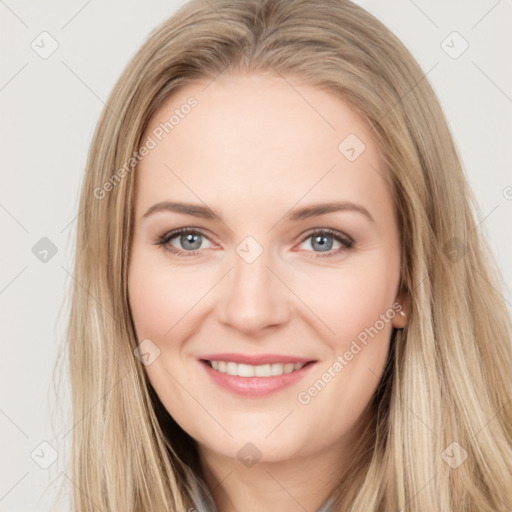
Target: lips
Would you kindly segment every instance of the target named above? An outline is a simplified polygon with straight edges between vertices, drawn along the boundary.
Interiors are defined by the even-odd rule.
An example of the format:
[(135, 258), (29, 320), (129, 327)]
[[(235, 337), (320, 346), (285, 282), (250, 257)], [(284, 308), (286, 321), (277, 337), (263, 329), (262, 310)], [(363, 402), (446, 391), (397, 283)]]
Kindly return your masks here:
[(212, 354), (201, 357), (199, 361), (215, 384), (234, 393), (247, 396), (260, 397), (280, 390), (300, 380), (310, 369), (317, 360), (314, 360), (300, 357), (271, 354), (255, 355), (231, 354)]

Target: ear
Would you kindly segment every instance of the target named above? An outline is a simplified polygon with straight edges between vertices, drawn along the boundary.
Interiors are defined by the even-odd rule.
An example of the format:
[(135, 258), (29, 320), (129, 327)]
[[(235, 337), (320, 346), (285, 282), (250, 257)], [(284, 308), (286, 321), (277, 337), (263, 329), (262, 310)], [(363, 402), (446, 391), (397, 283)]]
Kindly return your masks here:
[(409, 297), (403, 292), (399, 292), (395, 298), (394, 307), (396, 313), (392, 320), (393, 327), (400, 329), (406, 327), (409, 321), (412, 308), (411, 309), (410, 301)]

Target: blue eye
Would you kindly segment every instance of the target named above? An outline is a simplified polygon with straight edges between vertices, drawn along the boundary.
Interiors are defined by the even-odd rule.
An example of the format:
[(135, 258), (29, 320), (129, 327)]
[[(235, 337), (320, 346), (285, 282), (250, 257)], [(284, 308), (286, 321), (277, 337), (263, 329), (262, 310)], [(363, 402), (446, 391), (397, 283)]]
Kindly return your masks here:
[[(202, 231), (197, 228), (182, 228), (165, 234), (157, 239), (156, 244), (165, 248), (178, 257), (190, 257), (197, 256), (201, 250), (201, 247), (204, 240), (209, 240), (207, 236)], [(301, 239), (301, 244), (309, 240), (314, 253), (317, 254), (312, 258), (321, 257), (330, 257), (338, 255), (352, 248), (355, 242), (349, 237), (339, 232), (329, 229), (317, 230), (311, 232)], [(332, 250), (335, 242), (341, 245), (338, 249)], [(178, 247), (172, 242), (176, 239), (179, 245)]]
[[(302, 239), (302, 244), (308, 240), (311, 240), (310, 244), (313, 249), (316, 248), (320, 251), (312, 251), (318, 254), (313, 257), (328, 257), (335, 256), (353, 247), (354, 241), (349, 237), (331, 229), (327, 229), (323, 230), (318, 230), (311, 233)], [(334, 245), (333, 240), (342, 246), (336, 250), (332, 251), (333, 245)]]
[[(193, 256), (201, 247), (203, 239), (209, 239), (196, 228), (181, 228), (181, 229), (171, 232), (160, 237), (157, 243), (170, 251), (180, 257)], [(170, 242), (176, 239), (183, 249), (178, 248)]]

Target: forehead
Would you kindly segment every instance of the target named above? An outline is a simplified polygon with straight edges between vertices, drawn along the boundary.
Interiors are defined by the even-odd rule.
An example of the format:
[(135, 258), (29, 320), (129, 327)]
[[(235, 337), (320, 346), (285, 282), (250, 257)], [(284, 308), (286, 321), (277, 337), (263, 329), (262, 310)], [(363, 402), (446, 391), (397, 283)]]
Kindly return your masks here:
[(282, 77), (257, 74), (225, 74), (213, 80), (203, 80), (185, 85), (170, 96), (154, 115), (143, 138), (143, 142), (151, 138), (155, 146), (137, 167), (139, 196), (144, 201), (162, 199), (186, 196), (190, 199), (204, 198), (215, 202), (229, 198), (232, 205), (267, 200), (267, 205), (278, 204), (288, 208), (305, 196), (312, 202), (317, 200), (362, 199), (379, 204), (389, 199), (389, 191), (383, 178), (384, 170), (376, 142), (367, 123), (340, 98), (332, 93)]

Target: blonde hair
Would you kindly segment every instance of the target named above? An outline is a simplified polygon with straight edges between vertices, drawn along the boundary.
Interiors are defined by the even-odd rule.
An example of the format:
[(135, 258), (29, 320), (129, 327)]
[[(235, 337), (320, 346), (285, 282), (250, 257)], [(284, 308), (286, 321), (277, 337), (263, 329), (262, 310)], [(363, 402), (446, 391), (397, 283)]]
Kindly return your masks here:
[[(127, 275), (132, 237), (136, 163), (133, 159), (152, 116), (169, 95), (187, 83), (229, 72), (254, 72), (295, 78), (338, 95), (368, 122), (381, 149), (393, 190), (402, 243), (401, 287), (409, 298), (412, 310), (407, 328), (393, 331), (387, 369), (374, 400), (374, 418), (349, 477), (333, 493), (335, 511), (394, 511), (495, 512), (512, 508), (511, 323), (500, 290), (500, 276), (475, 219), (479, 209), (469, 189), (441, 108), (422, 70), (399, 40), (379, 21), (353, 2), (338, 0), (193, 0), (153, 31), (117, 81), (99, 121), (91, 145), (80, 199), (71, 310), (67, 336), (72, 392), (73, 429), (72, 464), (74, 510), (151, 511), (185, 511), (197, 505), (197, 486), (202, 481), (194, 441), (174, 423), (159, 401), (134, 351), (138, 345), (128, 303)], [(447, 462), (455, 452), (462, 463), (457, 468)]]

